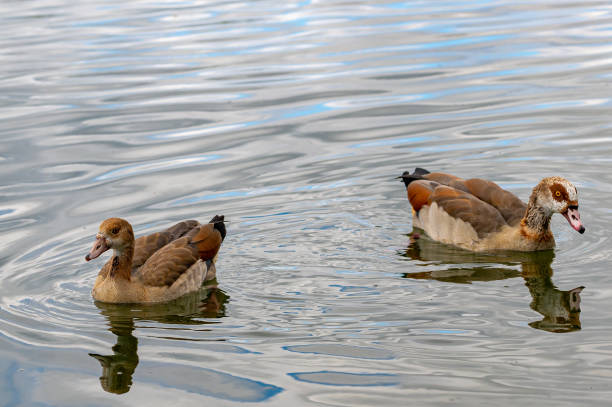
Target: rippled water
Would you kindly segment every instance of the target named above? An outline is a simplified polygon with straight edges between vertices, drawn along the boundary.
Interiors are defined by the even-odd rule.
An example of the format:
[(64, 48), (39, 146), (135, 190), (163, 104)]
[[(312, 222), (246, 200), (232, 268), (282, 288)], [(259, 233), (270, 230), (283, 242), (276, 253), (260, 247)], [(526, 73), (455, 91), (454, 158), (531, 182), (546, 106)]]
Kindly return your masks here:
[[(437, 405), (514, 405), (526, 401), (546, 405), (607, 405), (611, 396), (612, 344), (610, 256), (612, 141), (611, 129), (612, 7), (608, 2), (513, 1), (435, 2), (346, 1), (144, 2), (44, 0), (0, 3), (0, 232), (0, 406), (167, 405), (231, 405), (248, 401), (277, 406)], [(526, 200), (533, 185), (544, 175), (563, 175), (578, 184), (585, 235), (577, 235), (560, 216), (552, 221), (558, 244), (554, 253), (475, 255), (424, 240), (412, 241), (410, 212), (403, 185), (393, 178), (416, 165), (468, 177), (489, 177)], [(140, 235), (188, 218), (206, 220), (219, 212), (228, 218), (228, 236), (220, 252), (217, 281), (198, 293), (168, 304), (151, 307), (94, 304), (89, 291), (102, 262), (83, 261), (100, 221), (113, 215), (129, 219)]]

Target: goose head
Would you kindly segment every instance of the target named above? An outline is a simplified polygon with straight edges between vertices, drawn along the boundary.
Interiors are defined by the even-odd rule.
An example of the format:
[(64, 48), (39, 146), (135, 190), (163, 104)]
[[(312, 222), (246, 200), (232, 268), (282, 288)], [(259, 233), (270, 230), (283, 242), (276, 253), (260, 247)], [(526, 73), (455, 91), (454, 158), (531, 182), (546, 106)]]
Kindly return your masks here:
[(85, 258), (88, 261), (96, 258), (109, 249), (113, 249), (116, 254), (122, 253), (127, 247), (133, 247), (134, 241), (134, 234), (131, 226), (126, 220), (118, 218), (109, 218), (102, 222), (96, 235), (96, 239), (90, 251)]
[(569, 181), (561, 177), (549, 177), (543, 179), (534, 189), (530, 200), (530, 204), (534, 204), (548, 216), (552, 216), (553, 213), (559, 213), (564, 216), (572, 228), (580, 233), (584, 233), (585, 229), (581, 222), (578, 210), (578, 195), (576, 187)]

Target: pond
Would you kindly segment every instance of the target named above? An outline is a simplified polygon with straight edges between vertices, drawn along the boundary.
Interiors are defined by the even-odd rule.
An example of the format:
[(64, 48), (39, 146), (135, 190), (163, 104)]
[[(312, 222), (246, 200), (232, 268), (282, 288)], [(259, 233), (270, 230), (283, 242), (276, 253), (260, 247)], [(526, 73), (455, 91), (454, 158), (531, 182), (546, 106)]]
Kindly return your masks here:
[[(489, 405), (493, 397), (498, 405), (607, 405), (612, 395), (612, 277), (610, 271), (612, 214), (611, 45), (612, 6), (607, 2), (521, 1), (401, 2), (388, 1), (88, 1), (45, 0), (0, 3), (0, 233), (0, 406), (242, 405), (246, 402), (268, 406)], [(576, 233), (559, 214), (552, 219), (557, 249), (533, 253), (471, 253), (414, 236), (405, 187), (395, 177), (416, 167), (493, 180), (526, 201), (533, 186), (544, 176), (560, 175), (577, 184), (585, 235)], [(101, 220), (115, 215), (130, 220), (137, 235), (158, 231), (186, 218), (206, 221), (216, 214), (225, 214), (228, 232), (217, 261), (217, 278), (197, 293), (157, 306), (111, 305), (93, 302), (91, 288), (104, 259), (84, 262)]]

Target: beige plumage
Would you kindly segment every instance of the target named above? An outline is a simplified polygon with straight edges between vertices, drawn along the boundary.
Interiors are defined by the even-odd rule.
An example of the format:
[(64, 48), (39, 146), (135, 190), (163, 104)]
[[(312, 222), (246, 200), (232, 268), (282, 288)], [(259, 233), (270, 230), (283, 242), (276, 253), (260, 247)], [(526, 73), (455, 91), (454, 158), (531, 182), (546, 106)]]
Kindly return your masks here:
[(481, 179), (462, 179), (452, 175), (441, 173), (432, 173), (418, 167), (412, 174), (405, 172), (401, 177), (406, 186), (408, 197), (413, 209), (413, 225), (424, 230), (432, 239), (474, 251), (499, 250), (512, 250), (529, 251), (550, 249), (556, 245), (550, 227), (550, 219), (553, 213), (562, 213), (574, 229), (583, 234), (585, 229), (580, 220), (578, 209), (577, 190), (573, 184), (561, 177), (546, 177), (534, 188), (527, 205), (511, 193), (503, 189), (493, 182)]
[(98, 301), (114, 303), (151, 303), (169, 301), (200, 288), (204, 281), (214, 279), (216, 274), (214, 262), (226, 233), (223, 216), (216, 216), (208, 223), (203, 225), (193, 220), (183, 221), (163, 231), (135, 239), (131, 225), (125, 220), (118, 218), (110, 218), (101, 223), (94, 245), (85, 260), (90, 261), (109, 249), (113, 249), (114, 254), (101, 269), (92, 290), (92, 296)]

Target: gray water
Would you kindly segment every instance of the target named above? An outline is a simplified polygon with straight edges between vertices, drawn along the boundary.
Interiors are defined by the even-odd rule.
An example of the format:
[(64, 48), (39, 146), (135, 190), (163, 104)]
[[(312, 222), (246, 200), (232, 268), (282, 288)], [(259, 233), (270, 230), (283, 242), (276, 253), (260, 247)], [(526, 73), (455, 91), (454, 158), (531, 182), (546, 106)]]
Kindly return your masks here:
[[(327, 1), (176, 2), (39, 0), (0, 3), (0, 406), (252, 405), (289, 406), (521, 405), (608, 405), (612, 394), (612, 281), (610, 270), (612, 135), (611, 129), (612, 5), (602, 1), (463, 1), (457, 2)], [(417, 166), (462, 176), (490, 178), (525, 200), (542, 176), (561, 175), (577, 184), (585, 235), (578, 235), (558, 214), (552, 225), (558, 243), (555, 251), (530, 254), (471, 254), (423, 239), (411, 240), (412, 221), (404, 187), (395, 177)], [(172, 303), (153, 307), (95, 304), (89, 292), (103, 260), (84, 262), (100, 222), (113, 215), (129, 219), (138, 234), (156, 231), (184, 219), (207, 220), (216, 214), (225, 214), (229, 233), (220, 252), (217, 280), (201, 291)]]

